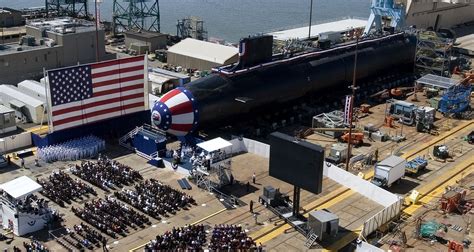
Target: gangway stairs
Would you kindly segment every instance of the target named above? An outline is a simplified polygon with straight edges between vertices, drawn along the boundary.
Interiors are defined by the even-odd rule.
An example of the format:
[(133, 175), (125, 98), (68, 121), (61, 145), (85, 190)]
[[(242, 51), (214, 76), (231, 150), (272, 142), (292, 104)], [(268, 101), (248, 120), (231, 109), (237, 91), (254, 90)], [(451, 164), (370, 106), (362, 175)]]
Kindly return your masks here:
[(156, 159), (154, 158), (158, 157), (158, 152), (153, 152), (153, 153), (149, 155), (145, 153), (141, 152), (135, 148), (134, 149), (134, 150), (137, 155), (146, 159), (149, 160)]
[(119, 144), (129, 150), (134, 152), (141, 157), (146, 158), (144, 159), (150, 160), (154, 159), (158, 157), (158, 150), (151, 153), (148, 152), (146, 153), (139, 147), (133, 145), (134, 138), (138, 135), (142, 135), (146, 139), (154, 139), (161, 135), (165, 136), (165, 133), (153, 128), (149, 125), (146, 124), (139, 127), (136, 127), (132, 130), (123, 136), (119, 140)]
[(316, 241), (318, 237), (314, 232), (311, 232), (308, 237), (305, 243), (305, 246), (309, 249), (313, 246)]
[(134, 136), (141, 130), (143, 130), (143, 126), (139, 126), (141, 127), (136, 127), (132, 130), (123, 136), (119, 139), (119, 144), (124, 147), (132, 151), (136, 151), (135, 150), (131, 144), (130, 145), (129, 140), (133, 139)]

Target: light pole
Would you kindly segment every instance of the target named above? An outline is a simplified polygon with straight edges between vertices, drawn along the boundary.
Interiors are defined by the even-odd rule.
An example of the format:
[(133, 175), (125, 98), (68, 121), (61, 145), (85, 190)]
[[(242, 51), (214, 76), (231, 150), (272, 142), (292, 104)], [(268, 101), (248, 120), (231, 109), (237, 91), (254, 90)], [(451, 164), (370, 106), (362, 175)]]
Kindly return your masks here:
[(99, 62), (99, 33), (98, 28), (100, 24), (99, 21), (100, 23), (98, 12), (99, 14), (98, 3), (99, 0), (95, 0), (95, 22), (96, 40), (96, 62)]
[(349, 87), (352, 91), (350, 102), (349, 111), (349, 125), (348, 146), (347, 150), (346, 167), (346, 171), (349, 171), (349, 167), (351, 154), (352, 142), (352, 135), (353, 113), (353, 107), (355, 96), (356, 88), (357, 90), (356, 83), (357, 59), (358, 55), (358, 53), (359, 31), (358, 33), (357, 29), (355, 33), (356, 37), (355, 54), (354, 63), (353, 76), (352, 85)]
[(310, 0), (310, 9), (309, 24), (309, 30), (308, 39), (312, 38), (311, 37), (311, 32), (312, 18), (313, 2), (313, 0)]

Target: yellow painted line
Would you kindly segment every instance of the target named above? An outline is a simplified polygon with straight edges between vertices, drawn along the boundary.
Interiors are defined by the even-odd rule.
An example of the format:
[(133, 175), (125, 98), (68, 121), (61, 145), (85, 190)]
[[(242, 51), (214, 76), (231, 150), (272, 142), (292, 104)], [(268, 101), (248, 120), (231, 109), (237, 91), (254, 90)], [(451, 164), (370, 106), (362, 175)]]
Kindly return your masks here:
[(259, 238), (264, 236), (272, 231), (275, 227), (275, 225), (268, 225), (264, 227), (249, 235), (253, 240), (259, 239)]
[(306, 211), (304, 212), (310, 211), (310, 210), (320, 206), (321, 205), (330, 201), (334, 198), (348, 191), (350, 189), (345, 187), (344, 187), (340, 187), (335, 190), (329, 193), (323, 197), (316, 200), (304, 206), (303, 209)]
[(130, 252), (134, 252), (144, 247), (148, 244), (148, 242), (146, 243), (141, 245), (130, 250), (128, 251)]
[[(424, 205), (437, 198), (444, 192), (445, 187), (453, 184), (460, 179), (474, 170), (474, 161), (470, 160), (465, 160), (447, 172), (442, 174), (421, 188), (419, 191), (422, 198), (420, 199), (418, 204), (409, 206), (402, 211), (411, 215), (417, 210)], [(332, 251), (337, 251), (341, 249), (354, 240), (359, 236), (363, 226), (360, 227), (360, 228), (344, 236), (335, 243), (334, 243), (327, 248), (321, 251), (327, 252)], [(446, 178), (448, 179), (441, 179)]]
[[(280, 235), (285, 232), (285, 230), (292, 228), (293, 227), (289, 224), (284, 224), (276, 229), (260, 238), (259, 238), (254, 242), (259, 243), (265, 243)], [(323, 208), (328, 208), (346, 199), (355, 193), (351, 190), (350, 189), (346, 189), (343, 193), (335, 197), (330, 200), (325, 202), (318, 206), (318, 208), (325, 209)], [(307, 213), (303, 216), (308, 217), (308, 213)]]
[[(328, 202), (348, 191), (349, 189), (345, 187), (341, 187), (318, 199), (310, 203), (309, 203), (303, 207), (304, 211), (307, 212)], [(254, 240), (256, 240), (262, 238), (276, 229), (276, 225), (269, 225), (259, 230), (258, 230), (250, 235), (250, 237)]]
[[(330, 207), (346, 199), (354, 194), (355, 192), (349, 189), (340, 195), (334, 198), (330, 201), (326, 202), (318, 207), (320, 209), (325, 209)], [(310, 215), (307, 213), (303, 216), (307, 217)]]
[(227, 210), (225, 207), (224, 209), (222, 209), (216, 212), (201, 219), (192, 223), (191, 225), (195, 225), (208, 219)]
[(27, 132), (29, 132), (37, 134), (48, 132), (49, 128), (47, 125), (43, 125), (42, 127), (41, 125), (33, 128), (31, 128), (27, 129)]
[(261, 243), (263, 244), (271, 240), (285, 232), (288, 229), (292, 227), (288, 224), (284, 224), (271, 232), (260, 238), (255, 241), (257, 243), (255, 244)]
[[(225, 208), (203, 218), (199, 220), (194, 222), (191, 224), (189, 225), (195, 225), (208, 219), (227, 210), (226, 208)], [(148, 243), (149, 242), (145, 243), (129, 250), (129, 252), (133, 252), (138, 250), (144, 247), (148, 244)]]
[[(408, 152), (401, 156), (406, 159), (418, 154), (423, 151), (460, 131), (461, 130), (474, 123), (474, 122), (470, 121), (469, 122), (463, 123), (459, 125), (450, 131), (437, 137), (415, 149)], [(336, 251), (345, 246), (352, 241), (357, 238), (363, 228), (361, 227), (358, 229), (343, 237), (337, 242), (331, 245), (328, 250), (322, 250), (325, 251)], [(286, 230), (291, 227), (289, 224), (286, 224), (281, 227), (256, 240), (257, 244), (259, 242), (264, 243), (276, 237), (281, 234)], [(319, 208), (328, 208), (333, 205), (351, 196), (354, 192), (347, 188), (345, 188), (345, 191), (337, 197), (332, 200), (326, 202), (319, 206)], [(367, 173), (364, 179), (368, 180), (373, 177), (374, 171), (372, 170)], [(427, 189), (423, 189), (420, 191), (425, 191), (429, 190), (428, 188)], [(437, 181), (439, 187), (439, 180), (433, 180)], [(445, 176), (445, 174), (440, 176)]]
[(456, 127), (451, 130), (440, 135), (428, 142), (423, 144), (417, 148), (403, 154), (403, 155), (400, 156), (405, 159), (408, 159), (431, 147), (432, 146), (442, 141), (469, 126), (474, 123), (474, 121), (469, 121), (462, 123)]
[[(341, 187), (322, 197), (304, 206), (303, 208), (305, 211), (309, 211), (332, 200), (336, 197), (348, 191), (350, 189), (343, 187)], [(278, 229), (279, 228), (275, 228), (275, 226), (270, 225), (258, 230), (250, 235), (250, 236), (253, 240), (257, 240), (261, 238), (264, 238), (264, 236), (274, 232), (274, 231)]]
[(461, 179), (463, 177), (467, 174), (471, 173), (474, 169), (474, 163), (471, 159), (461, 163), (453, 169), (455, 172), (448, 176), (443, 175), (439, 176), (448, 178), (444, 180), (435, 187), (430, 190), (425, 192), (421, 197), (417, 204), (413, 204), (403, 210), (403, 212), (407, 214), (412, 215), (420, 208), (424, 205), (437, 198), (444, 193), (446, 187), (450, 185), (455, 184), (457, 180)]
[[(328, 208), (346, 199), (354, 194), (355, 192), (348, 188), (342, 187), (330, 193), (324, 197), (310, 203), (303, 207), (307, 212), (313, 210), (317, 208), (321, 209)], [(270, 232), (267, 232), (273, 228), (272, 226), (266, 227), (261, 233), (260, 230), (250, 235), (257, 243), (264, 243), (276, 237), (292, 227), (288, 224), (284, 224)], [(374, 174), (373, 170), (367, 173), (364, 177), (364, 179), (368, 180), (372, 178)], [(304, 216), (308, 217), (308, 212)]]

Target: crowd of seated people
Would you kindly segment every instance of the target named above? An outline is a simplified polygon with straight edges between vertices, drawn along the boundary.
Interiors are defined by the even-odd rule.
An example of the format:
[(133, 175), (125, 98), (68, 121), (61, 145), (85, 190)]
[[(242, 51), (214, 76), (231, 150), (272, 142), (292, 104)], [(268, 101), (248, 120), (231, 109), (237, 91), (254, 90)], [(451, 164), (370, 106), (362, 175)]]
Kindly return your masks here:
[(124, 186), (129, 186), (134, 182), (143, 179), (139, 172), (134, 170), (133, 169), (118, 162), (107, 158), (99, 157), (98, 162), (85, 161), (71, 169), (72, 173), (77, 176), (108, 192), (110, 188), (111, 190), (116, 189), (116, 186), (120, 188)]
[(105, 237), (101, 235), (101, 233), (96, 231), (91, 227), (81, 222), (79, 225), (75, 225), (73, 226), (74, 232), (83, 238), (83, 243), (89, 243), (93, 244), (97, 247), (100, 247), (100, 243), (104, 240)]
[(55, 240), (67, 250), (72, 252), (77, 250), (84, 251), (85, 249), (94, 250), (95, 247), (100, 249), (100, 245), (104, 238), (101, 234), (85, 224), (81, 223), (80, 225), (74, 225), (73, 230), (66, 228), (66, 234), (61, 237)]
[(252, 238), (248, 237), (246, 233), (241, 226), (229, 225), (216, 225), (212, 231), (212, 235), (210, 241), (209, 249), (213, 251), (245, 251), (252, 250), (257, 248), (255, 243)]
[[(41, 243), (41, 242), (34, 240), (30, 241), (32, 242), (23, 242), (23, 244), (27, 252), (49, 252), (48, 248)], [(17, 249), (17, 251), (22, 251), (18, 248), (14, 248), (14, 250)]]
[(67, 174), (61, 171), (55, 171), (46, 179), (37, 179), (37, 182), (43, 187), (42, 194), (58, 204), (64, 208), (64, 203), (71, 204), (71, 200), (82, 197), (82, 195), (86, 195), (90, 194), (97, 195), (96, 191), (90, 186), (78, 179), (73, 179)]
[(190, 205), (195, 203), (194, 199), (186, 194), (170, 187), (154, 179), (150, 179), (139, 183), (140, 184), (135, 185), (135, 190), (123, 189), (119, 192), (114, 193), (115, 197), (131, 205), (156, 219), (160, 219), (160, 216), (166, 216), (169, 214), (176, 214), (177, 210), (184, 209)]
[(31, 214), (41, 215), (49, 213), (51, 213), (51, 210), (49, 209), (47, 200), (40, 198), (33, 194), (29, 194), (31, 195), (26, 196), (24, 200), (20, 200), (16, 201), (16, 208), (17, 208), (19, 212)]
[(203, 248), (206, 244), (206, 233), (202, 224), (200, 225), (190, 225), (183, 227), (179, 228), (175, 228), (161, 235), (156, 236), (155, 240), (150, 241), (145, 247), (145, 252), (172, 251), (203, 251)]
[(77, 216), (108, 235), (115, 238), (119, 235), (126, 236), (129, 231), (128, 227), (135, 229), (144, 227), (151, 224), (148, 217), (135, 211), (129, 207), (112, 197), (108, 196), (105, 200), (101, 199), (94, 200), (85, 204), (83, 209), (72, 207), (72, 212)]

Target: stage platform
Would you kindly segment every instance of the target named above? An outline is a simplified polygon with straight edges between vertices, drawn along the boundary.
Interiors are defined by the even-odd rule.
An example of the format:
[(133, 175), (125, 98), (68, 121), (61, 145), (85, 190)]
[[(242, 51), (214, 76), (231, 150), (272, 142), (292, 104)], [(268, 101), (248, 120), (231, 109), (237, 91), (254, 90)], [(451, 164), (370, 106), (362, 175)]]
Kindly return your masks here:
[[(187, 176), (190, 172), (192, 169), (192, 165), (190, 162), (186, 161), (181, 163), (176, 170), (178, 172), (182, 174)], [(174, 169), (172, 165), (173, 159), (172, 157), (170, 158), (162, 158), (165, 168), (169, 168), (174, 170)]]

